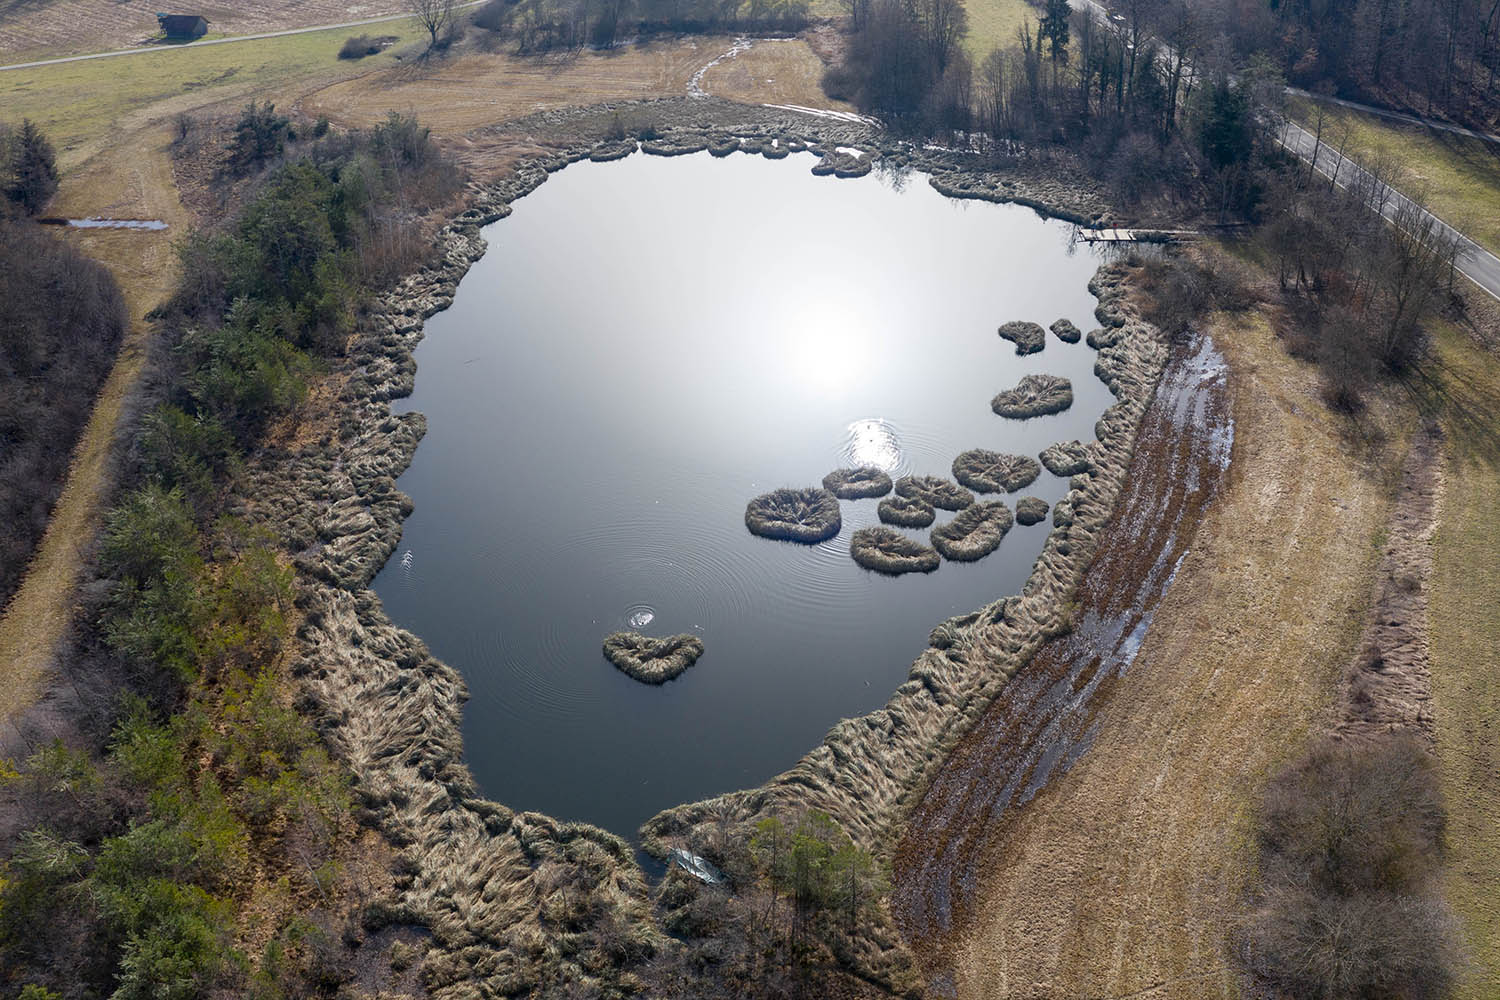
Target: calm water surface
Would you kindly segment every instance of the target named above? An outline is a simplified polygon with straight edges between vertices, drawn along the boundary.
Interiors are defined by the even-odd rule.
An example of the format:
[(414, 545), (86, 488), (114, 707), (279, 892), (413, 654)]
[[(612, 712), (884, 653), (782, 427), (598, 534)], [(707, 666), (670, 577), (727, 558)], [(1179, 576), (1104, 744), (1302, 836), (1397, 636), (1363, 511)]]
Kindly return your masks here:
[[(746, 500), (779, 485), (813, 485), (838, 465), (871, 461), (892, 471), (948, 475), (955, 454), (972, 446), (1034, 454), (1057, 439), (1088, 438), (1110, 395), (1092, 374), (1094, 351), (1050, 338), (1043, 353), (1019, 359), (994, 330), (1010, 318), (1094, 326), (1087, 284), (1098, 260), (1069, 248), (1068, 227), (1018, 207), (946, 200), (915, 174), (903, 186), (873, 175), (855, 181), (812, 177), (808, 155), (782, 161), (700, 155), (569, 166), (484, 232), (491, 248), (462, 281), (452, 308), (428, 321), (414, 394), (402, 407), (425, 412), (430, 428), (400, 486), (416, 500), (399, 550), (374, 583), (390, 615), (466, 676), (471, 696), (465, 715), (466, 756), (486, 794), (512, 806), (595, 823), (628, 836), (659, 808), (761, 782), (792, 764), (838, 720), (882, 706), (939, 620), (1021, 588), (1049, 527), (1014, 528), (996, 553), (975, 564), (945, 563), (931, 576), (880, 577), (853, 564), (846, 551), (852, 530), (876, 522), (876, 500), (845, 502), (843, 533), (815, 548), (755, 538), (742, 525)], [(700, 633), (708, 651), (693, 669), (664, 687), (646, 687), (617, 672), (600, 654), (605, 634), (642, 623), (649, 634)], [(1071, 377), (1076, 404), (1064, 414), (1019, 423), (994, 416), (989, 398), (1031, 371)], [(1067, 483), (1046, 473), (1028, 492), (1055, 502)]]

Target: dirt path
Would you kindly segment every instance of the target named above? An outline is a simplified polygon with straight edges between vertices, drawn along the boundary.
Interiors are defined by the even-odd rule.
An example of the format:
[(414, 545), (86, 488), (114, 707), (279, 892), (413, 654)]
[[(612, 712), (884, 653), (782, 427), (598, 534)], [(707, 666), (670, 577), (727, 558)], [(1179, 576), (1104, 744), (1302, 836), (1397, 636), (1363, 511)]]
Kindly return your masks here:
[(177, 196), (166, 151), (167, 131), (158, 128), (127, 137), (117, 151), (89, 162), (66, 176), (50, 212), (71, 217), (95, 215), (166, 220), (170, 228), (164, 232), (106, 230), (64, 231), (61, 235), (110, 268), (122, 288), (132, 320), (114, 366), (97, 399), (91, 418), (76, 446), (65, 486), (22, 584), (0, 618), (0, 664), (4, 664), (5, 682), (0, 688), (0, 719), (9, 725), (42, 694), (59, 643), (72, 616), (74, 595), (86, 554), (96, 536), (112, 479), (112, 446), (117, 427), (142, 368), (148, 326), (143, 316), (165, 296), (175, 267), (171, 241), (190, 221)]
[[(1214, 324), (1213, 341), (1228, 358), (1236, 444), (1226, 487), (1208, 508), (1128, 668), (1089, 710), (1084, 753), (1023, 807), (984, 818), (968, 880), (973, 905), (954, 907), (951, 926), (908, 924), (930, 979), (940, 993), (960, 997), (1204, 997), (1237, 993), (1225, 951), (1245, 877), (1247, 816), (1251, 798), (1264, 777), (1314, 726), (1327, 720), (1340, 675), (1360, 635), (1378, 554), (1372, 542), (1390, 509), (1379, 480), (1357, 470), (1306, 366), (1288, 359), (1263, 321), (1235, 319)], [(952, 827), (924, 800), (912, 825), (938, 844), (975, 839), (975, 819), (960, 814)], [(999, 756), (972, 754), (964, 782), (1007, 781), (1006, 775), (977, 772)], [(998, 708), (970, 736), (953, 760), (990, 730), (1010, 724)], [(1124, 548), (1155, 544), (1149, 522), (1117, 538)], [(1095, 597), (1111, 593), (1108, 578), (1093, 583)], [(1149, 442), (1137, 462), (1153, 463)], [(1135, 482), (1152, 482), (1148, 469)]]

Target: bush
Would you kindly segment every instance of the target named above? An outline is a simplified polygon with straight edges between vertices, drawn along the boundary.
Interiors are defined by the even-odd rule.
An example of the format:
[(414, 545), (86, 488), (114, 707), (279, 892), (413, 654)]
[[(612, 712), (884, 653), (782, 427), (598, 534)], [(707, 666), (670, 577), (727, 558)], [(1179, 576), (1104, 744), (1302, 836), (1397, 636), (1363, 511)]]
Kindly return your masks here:
[(1443, 904), (1437, 878), (1446, 816), (1432, 756), (1414, 738), (1398, 734), (1368, 743), (1355, 744), (1326, 740), (1271, 781), (1259, 812), (1261, 900), (1247, 927), (1246, 951), (1252, 971), (1266, 984), (1287, 995), (1325, 1000), (1360, 1000), (1371, 997), (1423, 998), (1445, 996), (1457, 965), (1453, 924)]
[(357, 36), (352, 36), (345, 40), (338, 53), (338, 58), (342, 60), (358, 60), (370, 55), (378, 54), (381, 50), (381, 45), (373, 38), (365, 33)]
[(274, 104), (269, 101), (258, 103), (252, 100), (243, 111), (235, 125), (228, 149), (228, 164), (233, 171), (245, 172), (280, 155), (290, 134), (290, 120), (285, 116), (276, 114)]

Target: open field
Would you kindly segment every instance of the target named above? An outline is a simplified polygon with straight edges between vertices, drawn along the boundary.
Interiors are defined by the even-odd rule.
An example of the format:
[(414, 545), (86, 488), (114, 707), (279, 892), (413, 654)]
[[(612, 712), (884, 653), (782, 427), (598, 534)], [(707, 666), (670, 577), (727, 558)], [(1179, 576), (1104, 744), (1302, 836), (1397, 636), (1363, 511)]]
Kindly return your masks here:
[(732, 47), (732, 37), (705, 37), (628, 46), (608, 52), (586, 52), (575, 57), (548, 59), (521, 58), (505, 54), (464, 53), (428, 67), (402, 66), (338, 83), (308, 94), (300, 104), (310, 115), (325, 115), (338, 124), (360, 128), (379, 121), (391, 111), (416, 114), (439, 135), (450, 136), (539, 111), (569, 106), (684, 94), (694, 72)]
[(1338, 106), (1294, 97), (1288, 101), (1288, 114), (1306, 128), (1314, 130), (1320, 110), (1324, 118), (1323, 142), (1339, 147), (1347, 130), (1350, 154), (1364, 161), (1382, 157), (1396, 162), (1415, 182), (1411, 187), (1425, 190), (1432, 212), (1493, 252), (1500, 252), (1500, 146), (1476, 139), (1397, 122)]
[(749, 103), (788, 104), (852, 111), (853, 107), (845, 102), (832, 100), (821, 93), (821, 80), (826, 66), (804, 41), (799, 39), (756, 42), (748, 49), (725, 59), (704, 74), (699, 84), (707, 93)]
[(337, 60), (337, 50), (351, 31), (342, 29), (189, 50), (170, 51), (122, 59), (79, 62), (0, 73), (0, 113), (7, 119), (29, 117), (38, 122), (53, 141), (64, 167), (76, 164), (134, 126), (217, 101), (263, 98), (292, 83), (322, 73), (338, 79), (396, 64), (393, 51), (418, 36), (406, 22), (397, 22), (381, 32), (401, 37), (393, 50), (352, 63)]
[(1088, 752), (1026, 805), (1000, 815), (976, 864), (976, 906), (944, 939), (925, 944), (924, 964), (950, 976), (958, 997), (1132, 996), (1141, 998), (1235, 996), (1239, 988), (1227, 952), (1252, 857), (1248, 829), (1253, 797), (1267, 776), (1328, 718), (1341, 669), (1359, 635), (1388, 508), (1386, 471), (1351, 458), (1345, 424), (1322, 404), (1311, 367), (1288, 358), (1263, 318), (1219, 318), (1210, 331), (1228, 361), (1236, 443), (1228, 482), (1203, 518), (1133, 662), (1099, 707)]
[(977, 67), (991, 51), (997, 48), (1006, 48), (1016, 44), (1017, 31), (1023, 23), (1029, 21), (1033, 34), (1041, 13), (1025, 0), (966, 0), (965, 5), (969, 21), (969, 34), (965, 41), (965, 49)]
[(1500, 715), (1500, 680), (1495, 671), (1496, 650), (1500, 650), (1500, 583), (1494, 571), (1500, 560), (1500, 436), (1492, 420), (1500, 401), (1500, 382), (1493, 353), (1480, 349), (1464, 334), (1449, 329), (1439, 340), (1449, 430), (1444, 509), (1435, 540), (1431, 630), (1433, 711), (1444, 790), (1450, 812), (1446, 894), (1464, 928), (1469, 965), (1457, 995), (1475, 1000), (1500, 996), (1500, 913), (1494, 903), (1500, 896), (1500, 744), (1494, 726)]
[[(6, 63), (126, 48), (147, 42), (158, 34), (157, 4), (131, 0), (0, 0), (0, 62)], [(404, 11), (405, 6), (397, 0), (254, 0), (232, 3), (210, 1), (183, 12), (202, 14), (209, 22), (208, 38), (246, 34), (371, 18)]]

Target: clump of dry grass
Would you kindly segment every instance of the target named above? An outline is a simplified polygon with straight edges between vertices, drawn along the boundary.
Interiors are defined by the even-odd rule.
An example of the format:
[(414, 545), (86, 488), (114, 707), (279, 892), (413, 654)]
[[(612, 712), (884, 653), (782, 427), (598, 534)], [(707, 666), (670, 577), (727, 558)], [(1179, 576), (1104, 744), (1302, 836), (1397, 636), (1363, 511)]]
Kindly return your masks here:
[(1040, 476), (1041, 468), (1037, 461), (1027, 456), (1000, 453), (985, 449), (971, 449), (960, 454), (954, 461), (952, 467), (954, 478), (962, 485), (977, 492), (986, 493), (1013, 492), (1033, 483)]
[(892, 488), (892, 480), (885, 471), (873, 466), (837, 469), (825, 476), (822, 481), (824, 488), (832, 492), (838, 498), (844, 500), (880, 497), (890, 492)]
[(1010, 321), (998, 327), (998, 336), (1015, 344), (1017, 355), (1026, 355), (1039, 352), (1045, 348), (1045, 329), (1038, 324), (1027, 321)]
[(871, 527), (858, 530), (852, 535), (850, 551), (852, 558), (863, 567), (892, 576), (912, 572), (932, 572), (941, 564), (938, 552), (887, 527)]
[(913, 476), (907, 475), (895, 481), (894, 488), (897, 495), (910, 499), (920, 499), (939, 509), (950, 511), (960, 511), (974, 503), (974, 496), (970, 491), (949, 480), (936, 476)]
[(1050, 328), (1053, 333), (1060, 340), (1067, 343), (1078, 343), (1082, 337), (1082, 333), (1076, 325), (1066, 318), (1060, 318), (1052, 324)]
[(1059, 442), (1048, 446), (1039, 456), (1042, 465), (1054, 475), (1067, 477), (1090, 471), (1095, 467), (1089, 447), (1079, 440)]
[(1047, 502), (1037, 497), (1031, 496), (1019, 498), (1016, 504), (1015, 518), (1017, 523), (1023, 526), (1029, 526), (1039, 523), (1045, 519), (1049, 510), (1049, 506)]
[(929, 526), (935, 521), (935, 507), (926, 500), (919, 497), (891, 496), (881, 501), (877, 510), (880, 520), (888, 524), (911, 528), (924, 528)]
[(661, 684), (678, 676), (697, 661), (705, 649), (703, 641), (696, 635), (685, 633), (663, 638), (648, 637), (638, 632), (621, 631), (608, 635), (603, 642), (603, 654), (613, 665), (636, 680), (650, 684)]
[(1001, 500), (976, 504), (959, 513), (951, 522), (934, 528), (931, 534), (932, 545), (943, 557), (953, 561), (975, 561), (993, 552), (999, 545), (1014, 522), (1010, 509)]
[(1042, 374), (1025, 375), (1015, 387), (1000, 393), (992, 401), (992, 409), (1000, 416), (1018, 419), (1024, 419), (1061, 412), (1072, 406), (1073, 394), (1070, 381), (1064, 377)]
[(814, 544), (836, 536), (842, 527), (838, 498), (826, 488), (782, 488), (752, 499), (747, 506), (745, 516), (746, 527), (754, 534), (764, 537)]

